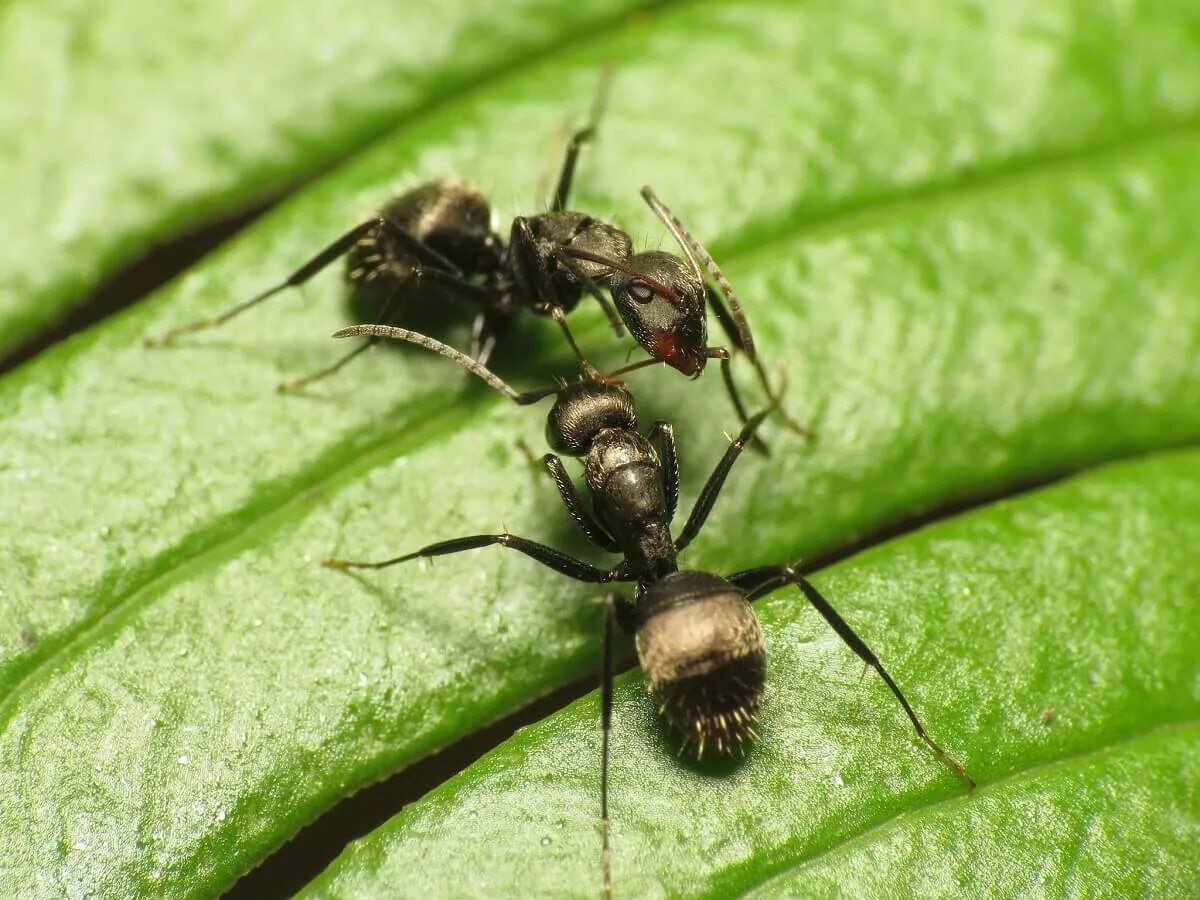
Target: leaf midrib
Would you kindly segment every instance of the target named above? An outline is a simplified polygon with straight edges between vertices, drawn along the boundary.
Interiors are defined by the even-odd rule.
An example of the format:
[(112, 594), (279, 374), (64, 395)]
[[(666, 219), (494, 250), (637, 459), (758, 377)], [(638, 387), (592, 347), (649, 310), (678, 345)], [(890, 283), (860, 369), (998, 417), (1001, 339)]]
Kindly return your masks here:
[(1172, 722), (1160, 723), (1149, 729), (1128, 735), (1122, 738), (1028, 766), (1016, 768), (997, 780), (980, 785), (970, 794), (955, 794), (917, 806), (908, 806), (874, 823), (864, 830), (835, 844), (813, 852), (798, 855), (794, 860), (773, 867), (772, 871), (763, 873), (751, 884), (739, 890), (737, 896), (751, 897), (769, 882), (789, 876), (800, 869), (826, 857), (853, 850), (856, 846), (863, 845), (896, 827), (902, 817), (907, 821), (926, 816), (954, 805), (972, 802), (981, 795), (1020, 784), (1041, 774), (1067, 768), (1170, 735), (1200, 729), (1200, 718), (1189, 718)]
[[(962, 176), (925, 180), (900, 190), (855, 198), (813, 215), (791, 220), (786, 215), (713, 244), (721, 260), (748, 260), (773, 254), (779, 245), (807, 236), (827, 236), (885, 222), (916, 211), (958, 203), (1021, 183), (1147, 151), (1159, 145), (1200, 138), (1200, 118), (1186, 118), (1087, 145), (1005, 159)], [(470, 421), (466, 409), (478, 412), (477, 406), (464, 397), (425, 417), (409, 419), (400, 436), (383, 435), (364, 449), (359, 446), (346, 463), (310, 469), (307, 480), (301, 472), (291, 478), (295, 492), (238, 526), (159, 572), (152, 572), (94, 616), (85, 618), (59, 636), (56, 647), (43, 657), (31, 656), (0, 704), (0, 731), (7, 725), (27, 687), (74, 653), (75, 649), (137, 606), (139, 596), (150, 596), (184, 572), (200, 568), (206, 559), (219, 558), (283, 520), (292, 520), (306, 502), (315, 503), (328, 487), (365, 473), (405, 448), (420, 449), (430, 436), (445, 433), (455, 421)], [(580, 46), (602, 42), (611, 32), (611, 25), (601, 31), (566, 41), (547, 57), (532, 57), (497, 71), (508, 78)], [(484, 87), (482, 83), (451, 93), (404, 121), (407, 128), (422, 117), (437, 114), (443, 106)], [(391, 411), (389, 418), (399, 417), (407, 407), (428, 405), (426, 399)], [(218, 517), (228, 522), (238, 519), (238, 509)], [(501, 402), (498, 397), (482, 397), (478, 405)], [(601, 326), (580, 327), (576, 333), (587, 335)], [(696, 5), (678, 0), (663, 0), (662, 5)], [(1141, 452), (1104, 458), (1111, 462)], [(189, 541), (185, 535), (175, 546)]]

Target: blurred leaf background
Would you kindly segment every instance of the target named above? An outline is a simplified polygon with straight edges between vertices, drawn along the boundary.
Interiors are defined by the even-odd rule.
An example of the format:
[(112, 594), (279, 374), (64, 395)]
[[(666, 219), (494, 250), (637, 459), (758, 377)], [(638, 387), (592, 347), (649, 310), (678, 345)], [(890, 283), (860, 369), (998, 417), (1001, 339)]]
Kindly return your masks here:
[[(256, 292), (400, 191), (433, 177), (468, 176), (492, 197), (498, 225), (542, 203), (570, 127), (584, 116), (601, 66), (615, 62), (618, 79), (600, 137), (578, 174), (576, 205), (622, 224), (641, 246), (664, 240), (636, 193), (650, 182), (716, 254), (745, 299), (766, 359), (787, 365), (789, 410), (819, 433), (812, 448), (774, 430), (772, 459), (746, 458), (685, 563), (721, 573), (773, 561), (850, 557), (815, 578), (896, 675), (934, 732), (982, 781), (971, 797), (916, 744), (889, 696), (789, 593), (762, 604), (773, 664), (762, 745), (737, 767), (692, 767), (671, 757), (634, 672), (619, 689), (613, 864), (619, 895), (870, 894), (901, 883), (920, 893), (1181, 893), (1197, 880), (1196, 647), (1200, 461), (1190, 449), (1200, 431), (1200, 266), (1195, 251), (1200, 208), (1200, 13), (1192, 3), (742, 3), (435, 5), (423, 8), (340, 2), (93, 5), (63, 0), (0, 7), (0, 344), (22, 362), (0, 378), (0, 881), (10, 896), (215, 896), (350, 794), (596, 673), (599, 613), (589, 590), (496, 551), (356, 579), (317, 568), (324, 555), (388, 555), (431, 539), (504, 527), (585, 553), (546, 481), (524, 464), (517, 438), (537, 446), (542, 423), (417, 353), (381, 351), (303, 397), (277, 397), (275, 382), (327, 362), (338, 349), (325, 336), (350, 317), (334, 270), (227, 327), (167, 351), (146, 351), (142, 338)], [(357, 845), (311, 887), (328, 895), (598, 893), (596, 700), (591, 694), (503, 745)], [(286, 199), (162, 290), (50, 347), (46, 330), (155, 244), (286, 195)], [(632, 382), (646, 421), (668, 416), (679, 430), (687, 505), (718, 455), (734, 419), (712, 374), (696, 384), (653, 372)], [(571, 368), (553, 333), (530, 321), (497, 360), (506, 377), (532, 385)], [(245, 885), (288, 894), (325, 861), (293, 858)], [(625, 360), (591, 309), (577, 326), (597, 358)], [(1069, 476), (1065, 483), (999, 503), (987, 502)], [(972, 504), (983, 508), (915, 532)]]

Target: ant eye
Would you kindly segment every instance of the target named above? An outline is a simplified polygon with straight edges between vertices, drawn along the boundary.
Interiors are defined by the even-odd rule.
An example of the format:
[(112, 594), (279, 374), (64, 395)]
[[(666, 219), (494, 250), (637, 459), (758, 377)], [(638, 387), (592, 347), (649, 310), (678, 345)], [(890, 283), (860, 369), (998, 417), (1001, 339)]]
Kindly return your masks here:
[(642, 281), (634, 280), (628, 285), (628, 291), (635, 301), (642, 303), (648, 303), (654, 299), (655, 293), (651, 287)]

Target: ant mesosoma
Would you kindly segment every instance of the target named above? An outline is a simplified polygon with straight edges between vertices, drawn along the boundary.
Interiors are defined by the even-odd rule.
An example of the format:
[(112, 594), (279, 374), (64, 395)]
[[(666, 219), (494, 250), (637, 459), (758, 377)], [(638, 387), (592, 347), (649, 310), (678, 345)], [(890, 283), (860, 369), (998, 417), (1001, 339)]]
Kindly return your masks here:
[[(598, 568), (544, 544), (507, 533), (474, 535), (438, 542), (378, 563), (328, 559), (322, 565), (336, 569), (383, 568), (419, 558), (435, 557), (495, 545), (513, 549), (566, 576), (588, 583), (634, 582), (633, 601), (613, 592), (606, 594), (601, 693), (602, 723), (601, 800), (604, 893), (611, 893), (608, 841), (608, 762), (612, 709), (614, 623), (634, 635), (637, 655), (651, 689), (661, 702), (660, 712), (699, 757), (711, 746), (720, 754), (743, 750), (744, 742), (758, 738), (754, 729), (766, 675), (763, 632), (749, 602), (793, 583), (842, 640), (885, 681), (923, 741), (970, 789), (976, 785), (964, 768), (931, 738), (908, 701), (875, 654), (813, 585), (791, 564), (760, 566), (723, 577), (699, 571), (680, 570), (676, 558), (700, 532), (735, 462), (771, 409), (750, 416), (709, 477), (678, 538), (670, 536), (680, 488), (678, 458), (672, 425), (657, 421), (645, 437), (638, 431), (634, 397), (621, 383), (591, 380), (520, 393), (486, 367), (450, 346), (418, 332), (384, 325), (359, 325), (339, 330), (334, 337), (368, 336), (396, 339), (422, 346), (452, 360), (519, 405), (530, 404), (552, 395), (556, 398), (547, 418), (546, 437), (553, 451), (542, 458), (566, 508), (590, 542), (623, 558), (611, 569)], [(557, 452), (582, 459), (592, 511), (583, 504)]]
[[(603, 77), (587, 125), (571, 136), (549, 211), (513, 219), (507, 246), (491, 228), (491, 207), (482, 192), (466, 182), (451, 179), (425, 183), (396, 198), (376, 216), (350, 229), (280, 282), (213, 317), (188, 322), (145, 342), (149, 347), (167, 346), (185, 334), (216, 327), (288, 288), (300, 286), (339, 257), (347, 256), (346, 279), (352, 289), (379, 295), (381, 321), (388, 322), (402, 293), (433, 287), (475, 304), (476, 309), (469, 355), (486, 366), (500, 336), (523, 309), (554, 318), (587, 373), (598, 375), (579, 349), (565, 318), (587, 292), (597, 300), (618, 337), (623, 323), (651, 358), (609, 373), (613, 376), (661, 361), (689, 376), (699, 376), (710, 358), (720, 360), (725, 387), (743, 424), (748, 415), (732, 376), (729, 349), (707, 346), (706, 306), (711, 306), (734, 348), (746, 354), (769, 398), (776, 397), (757, 354), (749, 325), (737, 297), (709, 253), (647, 186), (642, 197), (675, 238), (688, 260), (660, 251), (634, 253), (629, 235), (612, 224), (566, 208), (580, 151), (596, 135), (610, 79)], [(376, 342), (375, 336), (323, 368), (278, 386), (288, 393), (337, 372)], [(792, 429), (807, 437), (808, 431), (780, 411), (780, 415)], [(701, 262), (720, 289), (720, 296), (704, 279)], [(611, 305), (601, 286), (608, 288)]]

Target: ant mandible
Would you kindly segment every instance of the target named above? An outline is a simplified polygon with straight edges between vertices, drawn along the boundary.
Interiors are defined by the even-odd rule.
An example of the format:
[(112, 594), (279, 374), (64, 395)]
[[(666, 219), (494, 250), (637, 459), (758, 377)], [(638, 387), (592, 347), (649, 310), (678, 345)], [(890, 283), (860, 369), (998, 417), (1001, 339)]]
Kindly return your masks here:
[[(759, 566), (726, 576), (679, 569), (677, 557), (701, 531), (736, 460), (771, 409), (750, 416), (709, 477), (677, 539), (670, 534), (680, 489), (678, 456), (671, 424), (657, 421), (645, 437), (639, 432), (633, 395), (620, 383), (592, 380), (520, 393), (487, 368), (449, 345), (417, 332), (385, 325), (360, 325), (339, 330), (334, 337), (368, 336), (395, 339), (422, 346), (452, 360), (519, 405), (533, 403), (552, 395), (556, 398), (547, 419), (546, 436), (553, 451), (542, 458), (568, 512), (591, 543), (623, 558), (613, 568), (601, 569), (544, 544), (504, 532), (472, 535), (438, 542), (378, 563), (327, 558), (322, 565), (336, 569), (383, 568), (416, 559), (441, 556), (496, 545), (513, 549), (566, 576), (587, 583), (633, 582), (633, 601), (613, 591), (606, 595), (601, 688), (602, 732), (601, 771), (602, 870), (605, 894), (611, 894), (608, 794), (609, 737), (611, 732), (614, 624), (633, 634), (639, 663), (667, 721), (701, 757), (709, 746), (726, 755), (758, 737), (753, 727), (761, 704), (766, 672), (763, 632), (749, 602), (792, 583), (849, 648), (877, 672), (897, 699), (922, 741), (972, 790), (976, 784), (961, 764), (931, 738), (905, 696), (873, 651), (796, 567), (789, 564)], [(557, 452), (581, 458), (592, 510), (584, 506)]]

